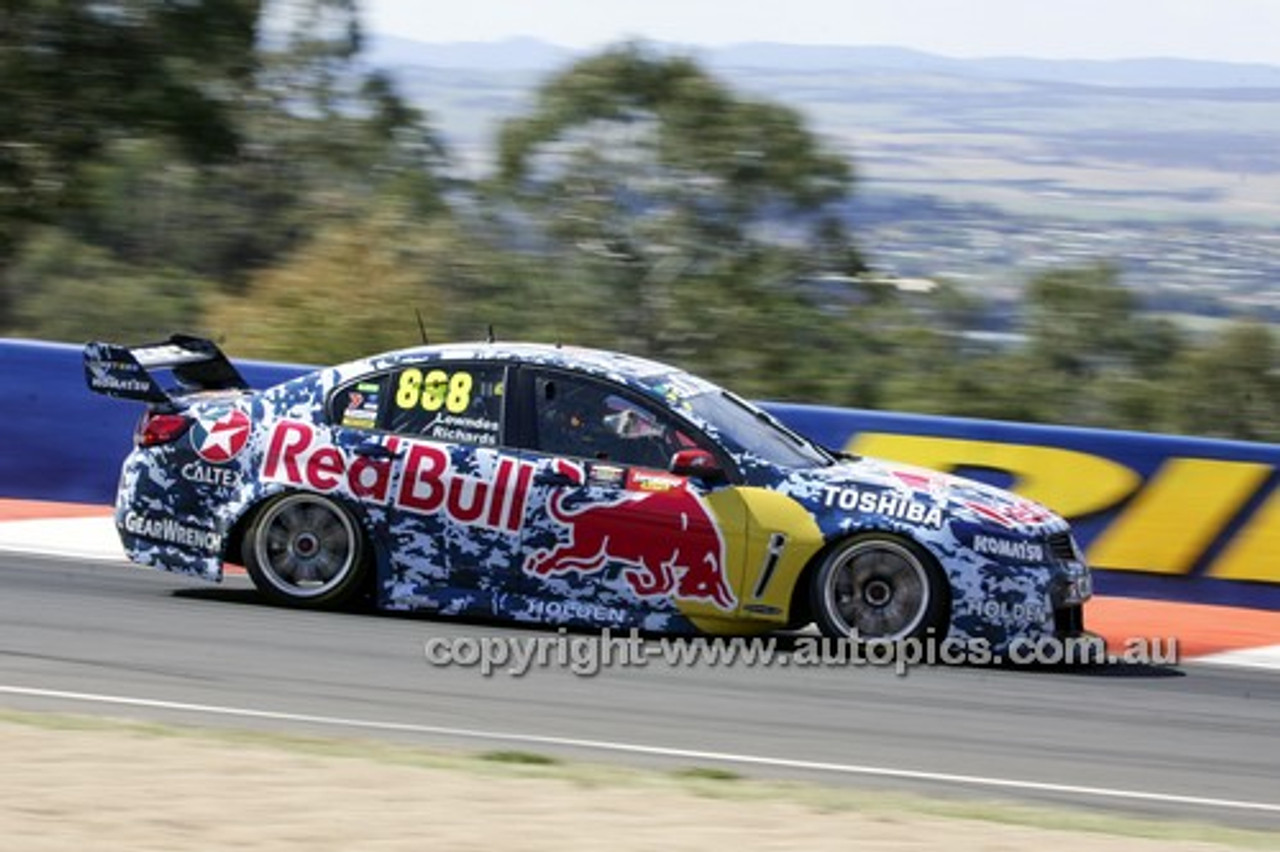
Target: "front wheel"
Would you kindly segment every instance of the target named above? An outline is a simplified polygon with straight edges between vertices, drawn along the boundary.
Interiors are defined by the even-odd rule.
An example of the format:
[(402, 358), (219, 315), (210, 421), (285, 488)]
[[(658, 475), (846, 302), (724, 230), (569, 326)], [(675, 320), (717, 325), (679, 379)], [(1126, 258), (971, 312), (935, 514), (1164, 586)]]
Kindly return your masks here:
[(360, 594), (367, 572), (365, 538), (356, 521), (346, 509), (328, 498), (306, 493), (289, 493), (276, 498), (265, 505), (257, 515), (244, 541), (243, 554), (247, 571), (260, 592), (278, 603), (316, 608), (341, 606), (352, 602)]
[(941, 637), (945, 632), (949, 595), (946, 579), (932, 558), (914, 543), (881, 533), (869, 533), (852, 538), (838, 545), (828, 554), (815, 574), (811, 592), (811, 606), (816, 623), (824, 635), (834, 637), (853, 637), (866, 641), (893, 641), (922, 636), (932, 628)]

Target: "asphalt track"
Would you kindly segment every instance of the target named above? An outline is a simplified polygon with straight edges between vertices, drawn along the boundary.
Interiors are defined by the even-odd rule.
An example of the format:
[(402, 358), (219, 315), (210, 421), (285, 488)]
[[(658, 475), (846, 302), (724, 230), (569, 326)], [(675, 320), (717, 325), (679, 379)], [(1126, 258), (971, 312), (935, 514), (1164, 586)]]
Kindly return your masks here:
[(1280, 830), (1280, 673), (1208, 666), (1110, 667), (1082, 672), (951, 667), (915, 668), (905, 677), (879, 668), (677, 668), (658, 662), (581, 677), (561, 667), (483, 677), (473, 668), (434, 668), (424, 658), (424, 642), (432, 637), (547, 636), (551, 633), (438, 618), (301, 612), (269, 606), (239, 576), (216, 588), (118, 563), (0, 554), (0, 707), (382, 739), (469, 749), (515, 748), (583, 759), (674, 767), (721, 765), (745, 774), (808, 779), (953, 796), (1057, 803)]

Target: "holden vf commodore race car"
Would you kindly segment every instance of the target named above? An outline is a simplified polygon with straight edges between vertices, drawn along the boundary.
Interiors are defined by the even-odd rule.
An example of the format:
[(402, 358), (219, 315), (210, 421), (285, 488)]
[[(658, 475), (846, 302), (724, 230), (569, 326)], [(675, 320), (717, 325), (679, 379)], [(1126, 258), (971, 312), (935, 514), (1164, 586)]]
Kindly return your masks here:
[(682, 633), (748, 634), (814, 623), (828, 636), (890, 641), (926, 635), (1001, 645), (1080, 632), (1091, 578), (1066, 522), (1038, 504), (975, 481), (882, 460), (850, 457), (824, 449), (727, 390), (670, 366), (623, 354), (549, 345), (489, 343), (418, 346), (316, 371), (264, 390), (252, 391), (214, 342), (178, 334), (164, 342), (134, 348), (91, 342), (83, 354), (90, 389), (148, 403), (121, 474), (115, 518), (127, 555), (138, 563), (218, 581), (225, 562), (242, 563), (263, 596), (283, 604), (330, 608), (362, 601), (386, 610), (415, 610), (543, 623)]

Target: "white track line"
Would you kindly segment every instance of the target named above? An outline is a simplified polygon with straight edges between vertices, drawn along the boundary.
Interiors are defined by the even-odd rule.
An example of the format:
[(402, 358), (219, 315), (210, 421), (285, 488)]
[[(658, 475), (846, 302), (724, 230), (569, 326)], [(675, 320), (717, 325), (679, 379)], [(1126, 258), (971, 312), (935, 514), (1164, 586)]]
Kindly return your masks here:
[(959, 784), (971, 786), (1054, 793), (1096, 798), (1185, 805), (1280, 814), (1280, 804), (1008, 779), (790, 759), (593, 740), (344, 718), (67, 691), (0, 685), (0, 694), (186, 712), (227, 717), (291, 722), (389, 732), (396, 732), (587, 749), (608, 752), (711, 761), (744, 765), (828, 772), (840, 774)]
[(1195, 662), (1203, 664), (1280, 671), (1280, 644), (1271, 646), (1250, 648), (1211, 654), (1193, 659)]

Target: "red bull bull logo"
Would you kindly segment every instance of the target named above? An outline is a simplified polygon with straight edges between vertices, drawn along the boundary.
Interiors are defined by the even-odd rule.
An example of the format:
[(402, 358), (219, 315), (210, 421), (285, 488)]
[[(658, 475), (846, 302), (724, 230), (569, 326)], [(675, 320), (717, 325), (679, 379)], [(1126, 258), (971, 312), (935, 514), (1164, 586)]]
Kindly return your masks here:
[[(546, 578), (570, 573), (593, 574), (601, 571), (610, 563), (623, 563), (623, 578), (635, 594), (642, 598), (666, 597), (710, 603), (722, 610), (731, 611), (738, 604), (724, 572), (724, 543), (714, 518), (697, 495), (682, 486), (663, 490), (623, 493), (609, 500), (566, 506), (571, 489), (559, 489), (549, 497), (548, 512), (566, 537), (552, 549), (534, 552), (527, 557), (523, 566), (525, 573)], [(580, 485), (586, 480), (581, 466), (557, 460), (557, 470)], [(647, 521), (680, 530), (674, 534), (665, 535), (643, 529)]]

